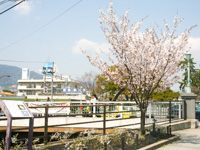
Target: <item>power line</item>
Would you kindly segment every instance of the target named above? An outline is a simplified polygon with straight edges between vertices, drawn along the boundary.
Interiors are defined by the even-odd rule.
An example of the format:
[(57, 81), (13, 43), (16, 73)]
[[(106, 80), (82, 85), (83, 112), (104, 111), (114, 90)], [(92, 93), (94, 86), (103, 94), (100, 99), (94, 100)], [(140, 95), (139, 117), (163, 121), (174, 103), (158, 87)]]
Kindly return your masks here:
[(23, 2), (25, 1), (23, 0), (18, 3), (7, 9), (2, 12), (0, 12), (0, 16), (1, 15), (11, 9), (17, 6)]
[(11, 2), (10, 4), (9, 4), (6, 6), (0, 9), (1, 11), (4, 10), (9, 7), (13, 5)]
[(2, 48), (0, 48), (0, 51), (2, 51), (10, 47), (11, 47), (21, 41), (27, 38), (33, 34), (37, 32), (45, 27), (54, 21), (59, 18), (73, 8), (81, 2), (83, 0), (79, 0), (79, 1), (67, 9), (57, 16), (42, 26), (38, 28), (32, 32), (14, 42), (9, 45), (6, 46)]
[(0, 61), (9, 62), (13, 62), (26, 63), (44, 63), (46, 62), (33, 61), (25, 61), (11, 60), (0, 60)]

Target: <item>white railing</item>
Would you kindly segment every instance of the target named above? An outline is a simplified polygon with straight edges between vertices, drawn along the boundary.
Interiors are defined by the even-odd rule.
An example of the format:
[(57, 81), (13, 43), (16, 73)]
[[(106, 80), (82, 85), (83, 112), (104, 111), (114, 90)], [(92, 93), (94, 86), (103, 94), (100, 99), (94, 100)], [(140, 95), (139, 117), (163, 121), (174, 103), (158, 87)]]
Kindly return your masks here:
[[(60, 106), (62, 107), (62, 105), (64, 106), (65, 103), (69, 106), (74, 105), (90, 105), (89, 110), (90, 108), (91, 113), (93, 113), (93, 117), (96, 117), (95, 113), (97, 113), (101, 112), (103, 106), (95, 106), (98, 105), (104, 104), (108, 105), (111, 104), (115, 104), (117, 105), (113, 105), (107, 106), (107, 110), (111, 112), (113, 112), (115, 111), (120, 113), (120, 118), (122, 118), (124, 109), (125, 107), (123, 106), (127, 106), (130, 108), (127, 108), (137, 112), (137, 117), (140, 117), (140, 113), (139, 108), (136, 104), (135, 102), (128, 102), (116, 101), (118, 102), (112, 101), (104, 101), (106, 102), (98, 101), (94, 102), (88, 101), (76, 101), (78, 102), (28, 102), (28, 106), (41, 105), (45, 105), (47, 104), (51, 106), (55, 105)], [(147, 110), (146, 115), (148, 118), (159, 117), (169, 117), (169, 102), (149, 102), (149, 104)], [(182, 102), (171, 102), (171, 116), (174, 118), (181, 119), (182, 107)], [(70, 113), (74, 114), (84, 112), (86, 112), (87, 106), (83, 107), (79, 106), (81, 107), (70, 107), (70, 111), (68, 108), (67, 111), (63, 113), (65, 113), (69, 114)], [(54, 108), (54, 110), (52, 110), (52, 113), (60, 112), (61, 114), (60, 108)], [(129, 107), (128, 104), (131, 104)], [(64, 108), (63, 111), (65, 110)]]

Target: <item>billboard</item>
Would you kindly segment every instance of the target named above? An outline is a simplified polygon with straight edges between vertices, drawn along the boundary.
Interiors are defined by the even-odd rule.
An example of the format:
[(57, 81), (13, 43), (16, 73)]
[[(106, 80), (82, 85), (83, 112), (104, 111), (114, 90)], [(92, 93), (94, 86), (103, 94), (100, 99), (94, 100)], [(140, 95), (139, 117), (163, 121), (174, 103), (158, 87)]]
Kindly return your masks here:
[(53, 67), (54, 69), (54, 63), (52, 62), (47, 62), (49, 63), (45, 63), (43, 67), (43, 74), (46, 74), (46, 76), (52, 76), (52, 74), (54, 70)]

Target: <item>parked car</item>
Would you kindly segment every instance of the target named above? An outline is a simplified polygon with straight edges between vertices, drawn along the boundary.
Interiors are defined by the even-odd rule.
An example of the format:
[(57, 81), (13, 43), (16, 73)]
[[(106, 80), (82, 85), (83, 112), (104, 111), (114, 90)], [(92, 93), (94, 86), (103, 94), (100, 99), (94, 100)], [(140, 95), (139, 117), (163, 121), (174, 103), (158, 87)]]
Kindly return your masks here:
[(195, 106), (196, 118), (196, 119), (200, 120), (200, 104), (196, 104)]

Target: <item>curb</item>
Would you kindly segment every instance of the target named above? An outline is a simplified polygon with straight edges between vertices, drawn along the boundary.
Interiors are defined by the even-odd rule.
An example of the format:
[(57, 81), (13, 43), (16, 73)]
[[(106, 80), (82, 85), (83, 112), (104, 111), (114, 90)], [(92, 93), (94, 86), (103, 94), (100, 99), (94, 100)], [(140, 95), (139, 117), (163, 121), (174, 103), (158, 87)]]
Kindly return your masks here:
[(158, 142), (152, 144), (139, 149), (137, 150), (153, 150), (163, 146), (163, 145), (171, 143), (180, 139), (180, 136), (176, 135), (174, 136), (164, 140), (162, 140)]

